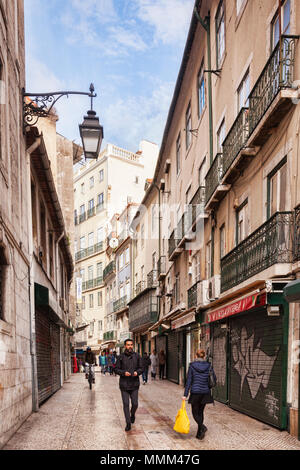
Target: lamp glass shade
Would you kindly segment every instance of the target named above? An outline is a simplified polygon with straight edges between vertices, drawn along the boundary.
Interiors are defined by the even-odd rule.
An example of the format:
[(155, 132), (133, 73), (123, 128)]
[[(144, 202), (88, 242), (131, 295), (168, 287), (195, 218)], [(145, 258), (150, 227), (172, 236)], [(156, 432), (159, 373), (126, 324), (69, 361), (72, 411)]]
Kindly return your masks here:
[(84, 122), (79, 126), (83, 147), (85, 158), (90, 159), (97, 159), (99, 155), (102, 142), (103, 138), (103, 127), (99, 124), (99, 119), (94, 111), (88, 111), (88, 116), (84, 116)]

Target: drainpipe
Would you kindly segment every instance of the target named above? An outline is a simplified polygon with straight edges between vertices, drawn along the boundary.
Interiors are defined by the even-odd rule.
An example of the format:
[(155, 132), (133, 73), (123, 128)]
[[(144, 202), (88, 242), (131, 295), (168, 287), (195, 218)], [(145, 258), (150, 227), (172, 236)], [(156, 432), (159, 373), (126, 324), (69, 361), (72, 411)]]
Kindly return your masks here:
[[(59, 244), (64, 235), (64, 231), (62, 233), (58, 239), (55, 244), (56, 244), (56, 286), (57, 294), (56, 292), (57, 298), (57, 304), (59, 307), (59, 287), (60, 289), (59, 282)], [(64, 366), (62, 354), (62, 336), (60, 332), (60, 356), (61, 370), (60, 385), (63, 386), (63, 382)]]
[(214, 159), (213, 138), (213, 119), (212, 96), (212, 78), (211, 55), (211, 42), (210, 21), (211, 17), (210, 16), (210, 11), (204, 20), (201, 18), (196, 7), (195, 6), (194, 12), (197, 19), (205, 30), (207, 34), (207, 45), (208, 67), (208, 86), (209, 108), (209, 130), (210, 152), (210, 165), (212, 165)]
[[(33, 412), (38, 412), (39, 409), (38, 398), (37, 363), (36, 350), (36, 340), (35, 317), (34, 285), (33, 264), (33, 246), (32, 223), (32, 207), (29, 203), (28, 212), (28, 232), (29, 240), (28, 244), (29, 250), (29, 257), (30, 265), (28, 268), (28, 284), (29, 306), (30, 332), (30, 350), (32, 374), (32, 408)], [(27, 200), (30, 201), (32, 197), (31, 192), (31, 183), (30, 160), (30, 155), (41, 145), (41, 139), (39, 136), (35, 141), (26, 151), (27, 177), (28, 186), (27, 189)]]

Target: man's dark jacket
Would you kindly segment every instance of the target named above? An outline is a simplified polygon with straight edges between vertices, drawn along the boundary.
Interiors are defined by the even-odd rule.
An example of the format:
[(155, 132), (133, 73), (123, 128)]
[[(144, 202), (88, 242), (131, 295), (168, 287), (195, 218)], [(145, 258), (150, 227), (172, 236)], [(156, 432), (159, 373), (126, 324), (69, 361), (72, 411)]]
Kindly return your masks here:
[[(125, 352), (119, 356), (117, 360), (115, 371), (120, 377), (120, 381), (119, 385), (121, 390), (125, 391), (129, 391), (139, 389), (140, 383), (139, 376), (143, 373), (143, 369), (142, 362), (140, 355), (134, 352), (130, 353)], [(131, 376), (125, 376), (125, 372), (131, 373)], [(134, 372), (137, 372), (138, 376), (133, 376)]]
[(86, 351), (85, 353), (84, 360), (85, 363), (92, 364), (93, 366), (93, 364), (97, 365), (94, 353), (91, 350), (90, 352)]

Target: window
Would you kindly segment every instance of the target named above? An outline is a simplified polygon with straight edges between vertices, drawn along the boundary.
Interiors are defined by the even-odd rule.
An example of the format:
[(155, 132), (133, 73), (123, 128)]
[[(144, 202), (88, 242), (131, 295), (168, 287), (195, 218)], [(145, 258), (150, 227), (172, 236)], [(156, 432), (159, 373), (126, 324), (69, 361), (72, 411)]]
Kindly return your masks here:
[(93, 308), (94, 306), (94, 296), (93, 294), (89, 294), (89, 308)]
[(93, 247), (94, 243), (94, 234), (93, 232), (89, 234), (88, 237), (88, 246), (89, 248)]
[(94, 177), (91, 177), (89, 181), (89, 185), (91, 189), (92, 188), (94, 187)]
[(287, 194), (287, 158), (285, 157), (268, 176), (268, 183), (267, 194), (268, 192), (267, 217), (269, 218), (275, 213), (279, 211), (286, 211)]
[(242, 108), (245, 107), (249, 107), (249, 102), (248, 98), (250, 93), (250, 81), (249, 70), (248, 70), (241, 83), (238, 89), (238, 114)]
[(205, 89), (204, 70), (204, 63), (202, 63), (198, 76), (198, 117), (200, 118), (204, 110), (205, 106)]
[(93, 279), (93, 266), (89, 266), (88, 269), (88, 279), (89, 281)]
[(124, 265), (124, 253), (122, 253), (119, 258), (119, 265), (120, 269), (122, 269)]
[(97, 243), (101, 243), (102, 242), (104, 238), (103, 231), (103, 227), (100, 227), (97, 231)]
[(80, 250), (86, 249), (85, 248), (85, 236), (84, 236), (80, 238)]
[(180, 172), (181, 168), (181, 138), (180, 133), (179, 135), (176, 142), (176, 172), (177, 176)]
[(186, 149), (190, 148), (192, 136), (191, 132), (192, 128), (191, 108), (191, 104), (189, 104), (189, 105), (186, 112)]
[(98, 330), (99, 332), (102, 331), (102, 321), (98, 321)]
[(85, 194), (85, 185), (83, 182), (81, 185), (81, 194)]
[(248, 199), (246, 199), (242, 205), (237, 209), (236, 214), (236, 245), (237, 245), (243, 241), (248, 236), (249, 232), (249, 224), (248, 203)]
[(102, 307), (103, 303), (102, 292), (98, 292), (98, 306), (101, 307)]
[(223, 119), (222, 124), (221, 124), (217, 133), (217, 153), (221, 153), (223, 152), (222, 145), (224, 141), (226, 136), (225, 132), (225, 119)]
[(157, 212), (157, 204), (153, 204), (152, 207), (151, 213), (151, 217), (152, 225), (151, 223), (152, 229), (152, 236), (153, 238), (156, 237), (158, 215)]
[(104, 179), (104, 170), (100, 170), (99, 175), (99, 182), (102, 182)]
[(85, 269), (84, 268), (80, 270), (80, 277), (82, 278), (82, 282), (84, 282), (85, 278)]
[(175, 280), (174, 288), (174, 292), (175, 304), (178, 304), (180, 301), (180, 278), (179, 274), (177, 274)]
[(97, 206), (98, 210), (99, 210), (103, 209), (104, 205), (104, 193), (102, 193), (98, 195), (97, 200)]
[(221, 68), (221, 63), (224, 56), (225, 48), (225, 17), (224, 4), (223, 0), (222, 0), (219, 5), (216, 17), (216, 37), (217, 61), (216, 59), (217, 64), (217, 68)]
[(97, 264), (97, 278), (99, 278), (103, 276), (103, 264), (104, 263), (100, 262), (98, 263)]
[(125, 264), (128, 264), (130, 260), (130, 250), (128, 246), (125, 251)]
[(226, 247), (225, 243), (225, 224), (223, 224), (220, 229), (220, 258), (222, 259), (225, 255), (225, 251)]
[(90, 211), (94, 208), (94, 199), (90, 200), (88, 203), (88, 207)]
[(152, 255), (152, 269), (155, 270), (156, 270), (157, 264), (157, 255), (155, 251)]
[(85, 302), (85, 296), (82, 296), (82, 310), (85, 310), (86, 307)]
[(89, 336), (93, 336), (94, 334), (94, 322), (92, 322), (91, 324), (90, 322), (89, 332)]
[[(282, 16), (281, 20), (282, 28), (282, 34), (286, 34), (286, 35), (290, 34), (290, 0), (284, 0), (286, 1), (282, 1), (281, 16)], [(271, 47), (272, 51), (273, 51), (279, 41), (279, 18), (278, 9), (275, 17), (272, 22), (271, 27)]]
[(206, 157), (205, 157), (199, 169), (199, 174), (198, 172), (199, 177), (199, 181), (198, 179), (199, 186), (204, 187), (205, 185), (205, 171)]

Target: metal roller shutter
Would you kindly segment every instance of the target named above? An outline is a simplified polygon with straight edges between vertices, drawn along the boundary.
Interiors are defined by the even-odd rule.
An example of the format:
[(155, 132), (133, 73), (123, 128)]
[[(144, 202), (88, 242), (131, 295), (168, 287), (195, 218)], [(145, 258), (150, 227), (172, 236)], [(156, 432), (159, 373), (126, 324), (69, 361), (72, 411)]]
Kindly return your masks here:
[(283, 375), (282, 371), (283, 343), (283, 316), (268, 316), (266, 308), (255, 311), (230, 320), (230, 336), (231, 350), (230, 373), (230, 406), (262, 421), (277, 427), (281, 427), (282, 420), (283, 394)]
[(51, 356), (51, 346), (50, 323), (46, 317), (42, 312), (36, 311), (36, 343), (37, 365), (38, 387), (38, 398), (39, 404), (46, 400), (52, 393), (52, 379)]
[(179, 349), (177, 333), (175, 332), (171, 332), (168, 334), (167, 347), (167, 378), (171, 381), (176, 382), (174, 383), (179, 383), (179, 368), (178, 347)]
[(40, 405), (60, 388), (60, 375), (61, 371), (60, 362), (60, 330), (58, 326), (49, 320), (44, 312), (36, 310), (36, 343), (37, 365), (38, 387), (38, 400)]
[(227, 327), (226, 323), (220, 323), (213, 326), (212, 337), (212, 354), (213, 358), (212, 363), (217, 379), (217, 386), (213, 390), (213, 395), (215, 399), (223, 403), (227, 403), (228, 399), (228, 391), (227, 368)]

